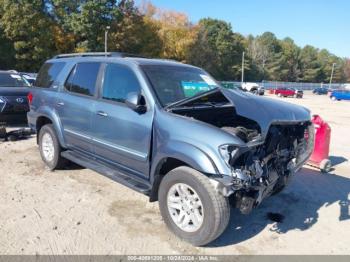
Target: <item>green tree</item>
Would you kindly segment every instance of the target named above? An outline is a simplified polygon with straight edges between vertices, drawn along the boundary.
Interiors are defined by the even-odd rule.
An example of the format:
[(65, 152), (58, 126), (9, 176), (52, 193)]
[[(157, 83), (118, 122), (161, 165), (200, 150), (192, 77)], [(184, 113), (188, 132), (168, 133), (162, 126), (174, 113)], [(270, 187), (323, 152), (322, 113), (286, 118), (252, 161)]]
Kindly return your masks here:
[(15, 57), (15, 50), (12, 42), (8, 39), (6, 37), (0, 26), (0, 69), (2, 70), (6, 70), (15, 68), (15, 62), (16, 64)]
[(283, 60), (282, 48), (281, 43), (273, 33), (269, 32), (266, 32), (261, 35), (254, 38), (253, 36), (248, 36), (247, 41), (247, 53), (250, 58), (255, 69), (255, 74), (261, 74), (261, 79), (274, 80), (280, 80), (280, 72)]
[(300, 57), (302, 80), (305, 82), (319, 82), (323, 81), (324, 77), (323, 71), (322, 70), (322, 66), (319, 60), (318, 59), (318, 49), (315, 48), (309, 45), (308, 45), (301, 49)]
[(350, 83), (350, 59), (348, 58), (346, 58), (344, 62), (344, 72), (345, 82)]
[(52, 32), (52, 22), (45, 14), (44, 10), (46, 7), (43, 1), (35, 0), (31, 1), (19, 0), (14, 1), (10, 0), (0, 0), (0, 6), (2, 14), (0, 22), (6, 36), (13, 44), (15, 52), (16, 65), (16, 69), (32, 71), (38, 70), (43, 61), (50, 57), (54, 51), (54, 48)]
[(196, 37), (193, 43), (188, 47), (186, 55), (186, 62), (197, 66), (203, 68), (209, 72), (209, 73), (214, 74), (216, 70), (216, 65), (218, 64), (217, 57), (214, 51), (211, 47), (208, 41), (207, 32), (204, 27), (197, 27), (196, 30), (198, 30)]
[[(242, 52), (244, 51), (243, 37), (239, 34), (234, 34), (230, 24), (220, 20), (208, 18), (199, 20), (199, 34), (194, 45), (194, 49), (197, 45), (201, 45), (201, 48), (207, 51), (209, 57), (215, 57), (215, 60), (205, 64), (213, 63), (208, 67), (203, 67), (215, 77), (220, 80), (226, 80), (239, 79), (241, 72), (240, 72)], [(204, 39), (207, 43), (203, 43)]]
[[(104, 51), (104, 33), (107, 26), (111, 26), (111, 24), (117, 20), (121, 20), (122, 14), (117, 4), (117, 1), (105, 0), (98, 1), (86, 0), (87, 1), (82, 1), (76, 6), (71, 6), (72, 10), (68, 16), (63, 14), (56, 16), (62, 19), (61, 23), (64, 27), (65, 31), (72, 32), (76, 37), (76, 48), (80, 51)], [(61, 4), (66, 5), (67, 1), (62, 1)], [(62, 7), (57, 7), (58, 11), (62, 9)], [(120, 1), (123, 3), (128, 1)]]
[(280, 80), (285, 81), (298, 81), (301, 79), (300, 54), (300, 49), (294, 42), (291, 38), (286, 38), (281, 41), (282, 53), (278, 60), (280, 65), (279, 73), (280, 75)]

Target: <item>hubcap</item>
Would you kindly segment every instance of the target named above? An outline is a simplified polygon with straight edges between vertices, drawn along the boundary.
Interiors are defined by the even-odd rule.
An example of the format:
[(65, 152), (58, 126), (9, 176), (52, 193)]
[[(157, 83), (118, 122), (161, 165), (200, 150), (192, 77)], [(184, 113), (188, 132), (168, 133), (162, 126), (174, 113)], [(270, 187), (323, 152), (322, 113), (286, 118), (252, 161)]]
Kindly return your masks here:
[(168, 210), (173, 221), (179, 228), (186, 232), (194, 232), (198, 230), (201, 226), (203, 224), (204, 212), (203, 206), (201, 200), (195, 190), (189, 186), (185, 184), (181, 183), (177, 183), (172, 186), (169, 190), (167, 196), (167, 202)]
[(51, 134), (47, 133), (45, 133), (42, 138), (42, 152), (45, 159), (49, 162), (51, 162), (54, 158), (54, 145), (53, 140)]

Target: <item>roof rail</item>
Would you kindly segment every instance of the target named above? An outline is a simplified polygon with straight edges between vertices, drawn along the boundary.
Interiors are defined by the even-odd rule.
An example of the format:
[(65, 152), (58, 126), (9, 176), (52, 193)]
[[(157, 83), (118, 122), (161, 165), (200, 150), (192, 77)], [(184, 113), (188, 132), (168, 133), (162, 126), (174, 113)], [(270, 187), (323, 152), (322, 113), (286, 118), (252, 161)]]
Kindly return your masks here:
[(76, 57), (122, 57), (139, 57), (141, 58), (142, 56), (120, 52), (84, 52), (80, 53), (76, 53), (62, 54), (54, 56), (53, 59), (65, 58)]

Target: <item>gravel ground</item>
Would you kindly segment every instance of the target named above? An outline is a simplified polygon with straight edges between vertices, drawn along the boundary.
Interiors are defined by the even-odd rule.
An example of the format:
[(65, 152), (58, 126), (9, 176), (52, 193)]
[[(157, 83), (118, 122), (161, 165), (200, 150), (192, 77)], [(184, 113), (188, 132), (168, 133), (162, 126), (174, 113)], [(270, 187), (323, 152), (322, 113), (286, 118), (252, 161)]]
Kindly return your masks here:
[[(285, 98), (275, 98), (305, 106), (328, 121), (332, 129), (331, 158), (334, 164), (334, 170), (329, 174), (321, 174), (318, 170), (306, 166), (297, 174), (288, 188), (278, 195), (268, 199), (248, 216), (244, 216), (233, 210), (228, 228), (220, 238), (206, 247), (194, 247), (178, 239), (167, 230), (161, 218), (157, 203), (149, 203), (148, 198), (91, 171), (73, 166), (66, 170), (51, 172), (47, 170), (41, 160), (34, 137), (19, 142), (0, 142), (0, 254), (350, 254), (350, 212), (349, 208), (350, 176), (350, 118), (349, 101), (332, 102), (328, 97), (306, 94), (303, 99)], [(267, 215), (270, 211), (284, 216), (283, 221), (279, 223), (269, 220)]]

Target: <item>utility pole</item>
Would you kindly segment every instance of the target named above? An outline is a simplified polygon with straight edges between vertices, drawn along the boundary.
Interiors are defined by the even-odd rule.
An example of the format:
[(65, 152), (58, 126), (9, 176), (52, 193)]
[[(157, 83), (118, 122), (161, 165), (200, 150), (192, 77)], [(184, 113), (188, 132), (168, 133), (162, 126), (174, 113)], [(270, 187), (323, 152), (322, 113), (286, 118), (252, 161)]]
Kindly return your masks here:
[(333, 78), (334, 68), (336, 64), (337, 63), (333, 63), (332, 68), (330, 80), (329, 84), (329, 88), (331, 88), (332, 80)]
[(244, 80), (244, 65), (245, 61), (244, 60), (245, 56), (245, 52), (243, 52), (242, 55), (242, 64), (241, 79), (241, 84), (243, 84)]
[(107, 41), (108, 37), (108, 32), (110, 28), (110, 26), (106, 26), (105, 35), (105, 53), (107, 53), (107, 49), (108, 39)]

